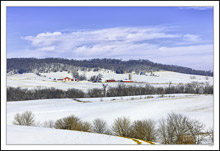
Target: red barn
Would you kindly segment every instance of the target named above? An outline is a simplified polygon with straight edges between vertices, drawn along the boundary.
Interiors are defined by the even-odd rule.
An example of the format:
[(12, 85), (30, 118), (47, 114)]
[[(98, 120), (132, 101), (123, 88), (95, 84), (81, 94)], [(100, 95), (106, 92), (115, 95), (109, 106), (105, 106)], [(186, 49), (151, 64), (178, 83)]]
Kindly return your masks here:
[(75, 80), (68, 77), (63, 78), (65, 79), (57, 79), (57, 81), (65, 81), (63, 82), (68, 81), (73, 81)]
[(65, 81), (72, 81), (74, 80), (68, 77), (66, 77), (62, 80)]
[(113, 79), (109, 80), (105, 81), (107, 82), (117, 82)]
[(135, 81), (127, 80), (122, 80), (122, 82), (129, 83), (133, 83)]

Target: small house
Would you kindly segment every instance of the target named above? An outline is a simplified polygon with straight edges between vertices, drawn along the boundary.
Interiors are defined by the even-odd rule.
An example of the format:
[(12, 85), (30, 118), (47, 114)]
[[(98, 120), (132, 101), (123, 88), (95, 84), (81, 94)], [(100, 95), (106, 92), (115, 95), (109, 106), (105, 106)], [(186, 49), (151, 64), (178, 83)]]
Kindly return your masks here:
[(105, 83), (107, 81), (103, 78), (100, 78), (96, 81), (98, 82)]
[(64, 82), (69, 81), (73, 81), (75, 80), (68, 77), (66, 77), (62, 79), (57, 79), (57, 81), (62, 81)]
[(66, 77), (62, 80), (65, 81), (72, 81), (74, 80), (68, 77)]
[(129, 80), (122, 80), (121, 82), (129, 83), (133, 83), (135, 81)]

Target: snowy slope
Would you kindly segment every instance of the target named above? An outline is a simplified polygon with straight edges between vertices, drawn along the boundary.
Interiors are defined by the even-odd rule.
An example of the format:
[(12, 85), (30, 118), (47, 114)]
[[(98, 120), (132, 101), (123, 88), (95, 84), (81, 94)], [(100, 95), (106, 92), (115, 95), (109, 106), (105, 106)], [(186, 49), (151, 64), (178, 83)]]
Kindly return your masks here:
[[(65, 76), (71, 77), (71, 73), (63, 72), (53, 72), (51, 73), (41, 73), (40, 72), (41, 76), (31, 73), (20, 74), (10, 75), (7, 76), (7, 86), (18, 87), (24, 88), (33, 89), (37, 87), (45, 88), (46, 87), (54, 87), (60, 89), (66, 90), (70, 88), (74, 88), (79, 89), (85, 92), (86, 92), (90, 89), (97, 88), (102, 88), (102, 83), (94, 83), (86, 81), (74, 82), (58, 82), (53, 80), (53, 79), (57, 79), (67, 77)], [(209, 82), (211, 86), (212, 84), (213, 86), (213, 77), (210, 77), (195, 75), (184, 74), (175, 72), (163, 71), (159, 71), (161, 72), (154, 72), (154, 74), (158, 76), (134, 75), (132, 75), (132, 78), (135, 83), (127, 83), (127, 85), (139, 85), (143, 86), (147, 83), (157, 87), (157, 86), (168, 87), (170, 81), (174, 85), (180, 83), (189, 83), (194, 81), (199, 82)], [(128, 79), (128, 74), (117, 74), (111, 71), (105, 70), (99, 72), (92, 72), (94, 71), (87, 72), (79, 71), (80, 76), (81, 75), (85, 75), (88, 79), (92, 76), (94, 75), (98, 75), (100, 73), (102, 74), (104, 79), (110, 79), (121, 80)], [(114, 83), (108, 83), (108, 85), (114, 87), (118, 85), (118, 81)], [(194, 77), (194, 79), (191, 78)]]
[[(106, 121), (109, 126), (112, 124), (115, 118), (124, 116), (128, 117), (132, 120), (151, 119), (158, 121), (163, 117), (166, 117), (167, 113), (175, 112), (176, 113), (180, 113), (194, 119), (198, 119), (200, 121), (205, 124), (207, 129), (213, 127), (213, 95), (195, 95), (177, 94), (175, 95), (167, 95), (167, 97), (161, 98), (154, 96), (154, 98), (147, 99), (147, 98), (143, 96), (129, 97), (101, 98), (88, 98), (78, 99), (82, 102), (71, 99), (57, 99), (39, 100), (25, 101), (11, 102), (7, 102), (7, 121), (8, 125), (11, 125), (15, 114), (20, 113), (26, 111), (32, 111), (35, 115), (36, 121), (42, 123), (49, 120), (56, 120), (73, 114), (79, 117), (83, 120), (91, 122), (96, 118), (100, 118)], [(89, 103), (83, 103), (83, 101), (87, 102)]]
[[(101, 134), (92, 133), (75, 131), (46, 128), (39, 127), (23, 126), (11, 125), (7, 127), (7, 144), (137, 144), (135, 141), (121, 137), (114, 136)], [(144, 143), (142, 144), (148, 144), (146, 143), (142, 142)]]
[[(146, 75), (139, 75), (133, 74), (132, 76), (132, 80), (138, 82), (158, 83), (170, 83), (168, 82), (177, 83), (189, 83), (193, 81), (202, 82), (208, 82), (211, 84), (213, 84), (213, 77), (208, 77), (208, 79), (205, 78), (207, 78), (206, 76), (196, 75), (187, 74), (169, 71), (157, 71), (159, 72), (154, 72), (152, 73), (156, 76), (150, 76), (150, 72)], [(79, 71), (80, 76), (81, 75), (85, 75), (87, 78), (88, 80), (91, 76), (95, 75), (102, 74), (104, 79), (110, 79), (121, 80), (128, 79), (128, 73), (122, 74), (116, 74), (115, 72), (108, 70), (100, 70), (99, 72), (89, 71)], [(54, 78), (63, 78), (67, 76), (71, 77), (71, 73), (63, 72), (53, 72), (51, 73), (41, 73), (41, 75), (43, 75), (49, 78), (49, 77), (53, 79)], [(192, 80), (192, 76), (196, 78)]]
[[(132, 120), (130, 121), (148, 119), (152, 119), (158, 122), (162, 118), (166, 118), (167, 114), (172, 112), (176, 113), (180, 113), (187, 116), (192, 119), (196, 119), (205, 124), (207, 130), (208, 129), (213, 127), (213, 95), (203, 95), (181, 94), (173, 94), (171, 95), (165, 95), (164, 99), (157, 95), (137, 96), (114, 97), (106, 98), (96, 98), (68, 99), (58, 99), (36, 100), (25, 101), (7, 102), (7, 144), (137, 144), (137, 141), (120, 137), (112, 136), (108, 135), (91, 133), (75, 131), (38, 127), (17, 126), (12, 124), (15, 114), (24, 112), (25, 111), (32, 111), (35, 116), (35, 121), (40, 125), (47, 121), (51, 120), (56, 121), (56, 120), (73, 114), (79, 117), (83, 121), (91, 122), (96, 118), (100, 118), (106, 121), (109, 128), (111, 126), (116, 118), (125, 116)], [(149, 144), (140, 140), (139, 140), (137, 140), (143, 144)]]

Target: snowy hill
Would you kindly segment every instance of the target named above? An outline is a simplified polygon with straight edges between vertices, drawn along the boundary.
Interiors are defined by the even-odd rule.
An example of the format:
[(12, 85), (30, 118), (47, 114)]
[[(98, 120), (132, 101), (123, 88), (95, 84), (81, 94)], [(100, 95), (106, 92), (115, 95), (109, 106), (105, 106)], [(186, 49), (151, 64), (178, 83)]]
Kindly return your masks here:
[(167, 71), (171, 71), (190, 74), (203, 75), (213, 76), (213, 72), (209, 71), (205, 71), (192, 69), (187, 67), (183, 67), (174, 65), (168, 65), (157, 63), (152, 62), (148, 60), (130, 60), (124, 61), (116, 59), (106, 59), (108, 58), (100, 59), (96, 58), (87, 60), (76, 60), (70, 59), (72, 60), (61, 58), (46, 58), (42, 59), (32, 58), (9, 58), (11, 59), (7, 59), (7, 73), (18, 73), (43, 72), (64, 71), (71, 71), (81, 69), (85, 71), (86, 70), (92, 70), (107, 69), (115, 71), (119, 73), (123, 73), (128, 72), (135, 71), (136, 73), (154, 71), (161, 71), (159, 70)]
[[(132, 121), (137, 120), (152, 119), (158, 122), (161, 118), (165, 118), (167, 114), (173, 112), (180, 113), (189, 117), (192, 119), (196, 119), (205, 124), (207, 130), (213, 126), (213, 95), (203, 95), (181, 94), (175, 94), (171, 95), (167, 95), (163, 98), (161, 98), (157, 95), (147, 96), (134, 96), (103, 98), (83, 98), (78, 100), (70, 99), (58, 99), (36, 100), (13, 102), (7, 102), (7, 143), (10, 144), (137, 144), (137, 142), (133, 140), (114, 136), (105, 135), (90, 133), (66, 130), (61, 130), (49, 128), (20, 126), (12, 125), (15, 114), (24, 112), (25, 111), (32, 111), (35, 116), (35, 121), (40, 124), (40, 125), (46, 121), (52, 120), (55, 121), (59, 119), (73, 114), (79, 117), (84, 121), (92, 122), (96, 118), (100, 118), (106, 121), (108, 126), (110, 126), (116, 118), (125, 116), (131, 119)], [(142, 144), (146, 144), (146, 142), (142, 142)]]
[[(93, 83), (88, 81), (70, 82), (58, 82), (53, 79), (57, 79), (67, 77), (71, 77), (71, 73), (65, 72), (52, 72), (48, 73), (40, 73), (41, 76), (31, 73), (18, 74), (10, 75), (7, 76), (7, 86), (18, 87), (24, 88), (33, 89), (37, 87), (45, 88), (46, 87), (54, 87), (60, 89), (66, 90), (70, 88), (74, 88), (79, 89), (87, 93), (88, 89), (98, 88), (102, 88), (102, 83)], [(126, 83), (129, 85), (143, 85), (147, 84), (147, 83), (157, 87), (159, 86), (166, 87), (168, 86), (170, 82), (174, 85), (176, 85), (180, 83), (201, 82), (206, 83), (204, 82), (209, 82), (210, 85), (213, 85), (213, 77), (202, 76), (198, 75), (193, 75), (174, 72), (165, 71), (162, 71), (158, 72), (154, 72), (154, 76), (149, 75), (151, 74), (145, 75), (135, 75), (137, 74), (132, 75), (132, 79), (135, 83)], [(128, 79), (128, 73), (126, 74), (117, 74), (110, 70), (101, 70), (98, 72), (91, 71), (89, 72), (79, 71), (80, 76), (81, 75), (85, 75), (88, 80), (91, 76), (95, 75), (102, 74), (104, 79), (108, 79), (123, 80)], [(118, 82), (114, 82), (112, 83), (108, 83), (108, 85), (113, 87), (118, 85)]]
[(134, 96), (103, 98), (86, 98), (78, 99), (81, 101), (77, 101), (73, 99), (57, 99), (37, 100), (25, 101), (7, 102), (7, 119), (8, 125), (11, 125), (13, 120), (16, 113), (20, 113), (26, 111), (32, 111), (35, 116), (37, 122), (42, 123), (46, 121), (52, 120), (54, 121), (61, 118), (66, 117), (72, 114), (79, 117), (85, 121), (92, 122), (96, 118), (100, 118), (106, 121), (109, 126), (111, 125), (116, 118), (124, 116), (129, 117), (132, 121), (135, 120), (152, 119), (157, 121), (161, 119), (162, 117), (166, 117), (167, 113), (175, 112), (176, 113), (180, 113), (189, 117), (193, 119), (197, 119), (206, 125), (207, 129), (213, 126), (213, 95), (202, 95), (180, 94), (174, 94), (172, 95), (165, 95), (165, 97), (161, 98), (157, 95), (152, 95), (151, 97), (143, 96)]
[[(128, 117), (131, 121), (140, 120), (151, 119), (158, 123), (162, 118), (166, 118), (167, 114), (172, 113), (179, 113), (192, 119), (198, 120), (205, 125), (205, 129), (213, 128), (213, 95), (187, 94), (165, 94), (163, 98), (161, 95), (143, 95), (116, 97), (90, 98), (78, 98), (48, 99), (21, 101), (7, 102), (7, 143), (10, 144), (137, 144), (137, 142), (144, 144), (147, 144), (143, 141), (107, 135), (75, 131), (52, 129), (52, 128), (17, 126), (12, 124), (14, 117), (17, 113), (21, 113), (25, 111), (31, 111), (35, 116), (35, 120), (41, 127), (45, 121), (55, 121), (73, 114), (82, 120), (92, 123), (94, 119), (99, 118), (103, 119), (110, 128), (115, 119), (119, 117)], [(65, 72), (51, 72), (49, 73), (42, 73), (38, 74), (30, 73), (7, 75), (7, 86), (18, 87), (30, 89), (53, 87), (59, 89), (66, 90), (70, 88), (74, 88), (88, 92), (89, 89), (98, 88), (103, 88), (102, 83), (94, 83), (89, 81), (69, 82), (59, 82), (53, 79), (68, 77), (71, 77), (71, 73)], [(146, 83), (156, 87), (160, 86), (165, 87), (169, 86), (170, 81), (174, 86), (180, 83), (201, 82), (207, 82), (213, 85), (213, 77), (194, 75), (165, 71), (159, 71), (152, 74), (139, 75), (133, 74), (132, 79), (135, 83), (125, 83), (128, 85), (144, 86)], [(88, 79), (94, 75), (102, 74), (104, 79), (110, 79), (121, 80), (128, 79), (128, 73), (122, 74), (117, 74), (110, 70), (101, 70), (98, 72), (91, 71), (89, 72), (79, 71), (79, 75), (85, 75)], [(108, 83), (108, 86), (115, 87), (120, 83), (118, 82)]]
[[(7, 144), (137, 144), (136, 142), (131, 139), (120, 137), (108, 135), (85, 132), (73, 131), (68, 130), (64, 130), (48, 128), (37, 127), (27, 126), (21, 126), (11, 125), (7, 127)], [(142, 144), (148, 144), (150, 143), (143, 142), (142, 140)]]

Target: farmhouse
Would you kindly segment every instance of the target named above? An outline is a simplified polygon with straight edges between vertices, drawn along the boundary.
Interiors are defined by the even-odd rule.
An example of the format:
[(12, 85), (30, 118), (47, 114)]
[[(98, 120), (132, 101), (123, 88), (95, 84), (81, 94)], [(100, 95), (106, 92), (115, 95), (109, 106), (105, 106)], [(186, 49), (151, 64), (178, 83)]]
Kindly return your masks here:
[(129, 83), (133, 83), (135, 81), (129, 80), (121, 80), (121, 82)]
[(132, 78), (132, 73), (129, 73), (128, 76), (129, 79), (121, 80), (121, 82), (132, 83), (133, 83)]
[(77, 79), (72, 79), (68, 77), (66, 77), (62, 79), (57, 79), (57, 81), (64, 81), (62, 82), (71, 81), (77, 81)]
[(98, 78), (97, 82), (105, 83), (107, 81), (103, 78)]

